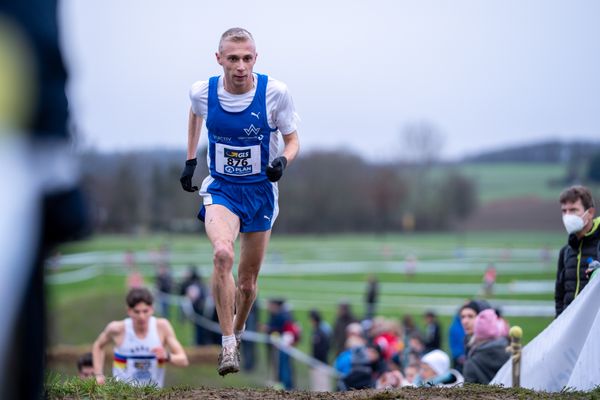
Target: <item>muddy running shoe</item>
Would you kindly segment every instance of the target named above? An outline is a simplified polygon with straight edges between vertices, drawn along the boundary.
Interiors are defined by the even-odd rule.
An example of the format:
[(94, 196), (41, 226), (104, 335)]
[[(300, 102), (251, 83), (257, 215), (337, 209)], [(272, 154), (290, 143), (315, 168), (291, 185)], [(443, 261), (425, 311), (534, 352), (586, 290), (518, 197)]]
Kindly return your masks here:
[(230, 373), (235, 373), (239, 372), (239, 348), (237, 345), (230, 347), (223, 347), (219, 356), (218, 361), (218, 371), (219, 375), (224, 376)]

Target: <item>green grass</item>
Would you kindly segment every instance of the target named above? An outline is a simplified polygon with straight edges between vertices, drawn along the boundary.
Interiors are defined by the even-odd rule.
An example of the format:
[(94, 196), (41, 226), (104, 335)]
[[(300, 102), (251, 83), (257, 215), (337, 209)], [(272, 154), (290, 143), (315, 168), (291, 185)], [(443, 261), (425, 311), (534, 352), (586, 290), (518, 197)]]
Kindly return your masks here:
[(76, 377), (63, 378), (60, 374), (52, 373), (46, 379), (46, 389), (47, 397), (56, 399), (65, 398), (87, 399), (91, 398), (118, 399), (148, 399), (157, 398), (158, 395), (169, 393), (173, 389), (162, 390), (151, 386), (139, 387), (134, 387), (125, 383), (119, 382), (109, 378), (109, 382), (105, 385), (97, 385), (94, 380), (83, 380)]
[[(269, 373), (264, 357), (263, 352), (259, 352), (259, 361), (256, 369), (251, 372), (244, 372), (222, 378), (216, 373), (216, 360), (215, 365), (197, 364), (192, 364), (185, 368), (169, 367), (165, 376), (165, 388), (176, 387), (209, 387), (260, 388), (265, 386), (265, 378)], [(62, 387), (66, 383), (74, 384), (76, 388), (81, 380), (76, 377), (77, 371), (74, 363), (58, 362), (50, 362), (50, 369), (49, 380), (58, 387)], [(96, 386), (92, 380), (84, 380), (83, 386), (90, 388)], [(118, 387), (122, 387), (122, 383), (117, 382), (109, 378)], [(107, 378), (111, 375), (107, 370)]]
[[(559, 247), (564, 244), (565, 236), (554, 232), (528, 232), (524, 231), (506, 232), (446, 233), (385, 234), (379, 235), (369, 234), (307, 235), (279, 235), (275, 232), (269, 247), (269, 253), (280, 251), (285, 260), (312, 259), (323, 255), (331, 259), (326, 252), (335, 251), (335, 260), (355, 260), (357, 255), (361, 256), (360, 260), (370, 260), (364, 256), (377, 260), (384, 258), (386, 253), (395, 256), (416, 251), (423, 252), (435, 250), (453, 251), (461, 247), (477, 247), (501, 249), (515, 249), (547, 246), (552, 247)], [(196, 235), (166, 234), (145, 236), (117, 235), (98, 235), (89, 240), (71, 243), (60, 248), (62, 254), (99, 251), (125, 251), (131, 249), (138, 251), (147, 251), (156, 250), (162, 245), (167, 245), (172, 252), (191, 252), (210, 251), (210, 245), (204, 233)]]
[(524, 163), (480, 163), (476, 164), (467, 164), (459, 166), (458, 170), (475, 181), (481, 202), (519, 197), (529, 197), (533, 194), (537, 197), (550, 200), (556, 200), (562, 188), (550, 185), (552, 181), (556, 182), (565, 177), (566, 173), (566, 166), (562, 164)]
[(285, 392), (272, 389), (261, 389), (257, 390), (245, 389), (226, 389), (220, 392), (215, 391), (206, 387), (196, 387), (182, 386), (159, 389), (151, 387), (136, 387), (110, 380), (105, 385), (99, 386), (92, 380), (83, 380), (76, 378), (65, 378), (56, 374), (50, 374), (46, 380), (46, 397), (51, 400), (58, 399), (72, 399), (76, 400), (91, 399), (178, 399), (235, 398), (268, 400), (277, 399), (350, 399), (357, 400), (361, 399), (384, 400), (405, 399), (410, 400), (427, 398), (444, 399), (465, 399), (469, 398), (486, 399), (536, 399), (543, 400), (566, 399), (570, 400), (581, 399), (598, 399), (600, 395), (600, 387), (588, 392), (566, 390), (558, 393), (535, 392), (531, 390), (519, 388), (504, 388), (493, 386), (468, 384), (457, 388), (415, 388), (411, 387), (385, 391), (363, 390), (355, 392), (335, 393), (323, 393), (300, 391)]

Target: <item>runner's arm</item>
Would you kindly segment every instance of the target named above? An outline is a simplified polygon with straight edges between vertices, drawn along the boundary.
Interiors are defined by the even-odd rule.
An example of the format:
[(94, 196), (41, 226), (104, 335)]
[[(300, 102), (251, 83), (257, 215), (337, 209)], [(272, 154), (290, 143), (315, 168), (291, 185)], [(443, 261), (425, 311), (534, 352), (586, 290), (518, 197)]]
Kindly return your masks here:
[(285, 146), (282, 156), (286, 157), (288, 165), (295, 159), (299, 151), (299, 141), (297, 131), (294, 131), (288, 134), (283, 135), (283, 139)]
[(197, 157), (197, 149), (201, 132), (203, 121), (203, 117), (196, 115), (193, 111), (191, 107), (189, 112), (188, 131), (187, 157), (187, 161)]
[(100, 334), (94, 343), (92, 348), (93, 368), (96, 380), (99, 384), (103, 384), (105, 380), (104, 373), (104, 365), (105, 357), (104, 348), (108, 343), (114, 342), (114, 338), (122, 331), (124, 327), (121, 321), (113, 321), (107, 325), (107, 326)]
[(175, 333), (169, 321), (165, 319), (162, 319), (162, 328), (165, 334), (164, 339), (165, 346), (169, 351), (169, 362), (177, 366), (184, 367), (188, 366), (189, 364), (187, 356), (182, 346), (176, 337)]

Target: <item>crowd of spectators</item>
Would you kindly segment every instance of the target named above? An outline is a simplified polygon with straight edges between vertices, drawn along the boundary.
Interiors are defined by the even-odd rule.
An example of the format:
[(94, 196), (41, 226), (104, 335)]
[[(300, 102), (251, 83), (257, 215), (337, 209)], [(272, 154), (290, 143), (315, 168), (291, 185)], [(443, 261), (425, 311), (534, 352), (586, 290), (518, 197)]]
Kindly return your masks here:
[[(268, 299), (267, 304), (265, 323), (258, 323), (258, 302), (254, 307), (248, 330), (264, 332), (280, 339), (284, 346), (294, 346), (305, 336), (310, 342), (311, 356), (322, 363), (332, 366), (339, 374), (336, 390), (351, 390), (367, 388), (390, 388), (406, 386), (454, 386), (465, 382), (487, 384), (509, 357), (507, 351), (509, 326), (497, 310), (492, 309), (489, 303), (483, 299), (466, 301), (457, 311), (446, 331), (433, 310), (425, 311), (419, 325), (411, 314), (407, 314), (396, 320), (376, 315), (379, 286), (376, 277), (370, 276), (367, 283), (364, 317), (360, 318), (355, 315), (349, 302), (341, 301), (338, 305), (335, 319), (331, 325), (324, 319), (320, 310), (312, 309), (308, 312), (309, 332), (301, 337), (301, 330), (285, 299)], [(178, 286), (178, 294), (189, 298), (195, 313), (209, 320), (218, 321), (210, 290), (210, 285), (205, 285), (195, 267), (191, 266)], [(289, 391), (295, 387), (293, 361), (287, 352), (267, 345), (267, 358), (272, 366), (273, 380)], [(209, 330), (201, 323), (195, 323), (195, 345), (219, 344), (219, 336)], [(169, 268), (159, 267), (156, 282), (158, 291), (175, 292), (176, 285), (170, 276)], [(254, 366), (256, 358), (254, 343), (245, 340), (243, 345), (245, 370), (251, 370)], [(442, 346), (446, 339), (448, 343), (449, 355)]]
[[(457, 311), (447, 332), (450, 355), (442, 349), (443, 329), (435, 312), (429, 310), (423, 314), (423, 330), (419, 329), (411, 315), (404, 315), (400, 322), (393, 319), (378, 317), (359, 319), (355, 317), (349, 303), (340, 303), (331, 342), (333, 350), (331, 356), (323, 358), (323, 352), (319, 353), (320, 360), (328, 359), (340, 375), (337, 385), (337, 390), (351, 390), (369, 388), (391, 388), (407, 386), (455, 386), (466, 382), (471, 383), (488, 384), (500, 368), (508, 359), (508, 323), (484, 300), (469, 300)], [(323, 340), (322, 335), (317, 335), (319, 339), (320, 344)]]

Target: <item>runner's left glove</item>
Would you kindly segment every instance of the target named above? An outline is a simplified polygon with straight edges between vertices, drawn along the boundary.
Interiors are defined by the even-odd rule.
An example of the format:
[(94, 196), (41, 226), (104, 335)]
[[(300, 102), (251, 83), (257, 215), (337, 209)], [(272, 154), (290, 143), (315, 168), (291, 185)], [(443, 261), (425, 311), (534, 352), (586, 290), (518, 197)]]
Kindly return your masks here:
[(198, 186), (192, 186), (192, 179), (197, 163), (197, 159), (195, 158), (186, 161), (185, 166), (181, 175), (180, 180), (183, 190), (190, 192), (194, 192), (198, 190)]
[(283, 156), (276, 158), (272, 161), (271, 165), (267, 167), (266, 172), (267, 178), (268, 176), (269, 181), (273, 182), (277, 182), (282, 176), (285, 169), (287, 165), (287, 158)]

